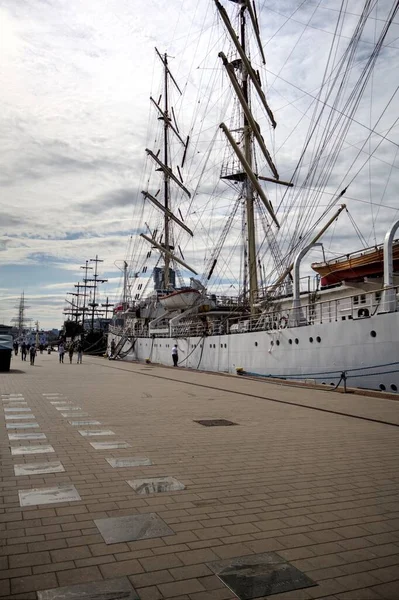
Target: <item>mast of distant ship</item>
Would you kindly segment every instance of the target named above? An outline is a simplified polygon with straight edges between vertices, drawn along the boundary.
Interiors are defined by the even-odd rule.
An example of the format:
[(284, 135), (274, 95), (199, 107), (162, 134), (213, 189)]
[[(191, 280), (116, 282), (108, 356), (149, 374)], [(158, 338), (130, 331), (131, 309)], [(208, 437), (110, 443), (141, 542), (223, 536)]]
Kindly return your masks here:
[[(164, 121), (163, 132), (163, 162), (158, 157), (159, 152), (155, 154), (147, 148), (146, 152), (158, 166), (157, 171), (163, 171), (164, 177), (164, 200), (163, 204), (156, 199), (157, 194), (153, 195), (146, 191), (142, 191), (143, 196), (164, 213), (164, 224), (163, 237), (158, 243), (155, 238), (155, 233), (150, 237), (140, 234), (144, 239), (161, 252), (164, 258), (164, 289), (168, 289), (170, 285), (170, 263), (175, 261), (194, 273), (196, 273), (190, 266), (172, 252), (174, 248), (172, 244), (170, 224), (172, 220), (192, 236), (192, 231), (172, 212), (170, 204), (170, 184), (171, 180), (176, 184), (190, 197), (190, 193), (184, 185), (179, 167), (177, 167), (179, 178), (175, 175), (170, 164), (169, 139), (169, 129), (175, 135), (184, 148), (184, 152), (181, 167), (184, 165), (189, 139), (184, 141), (180, 135), (174, 114), (173, 107), (170, 109), (169, 94), (169, 78), (181, 95), (181, 91), (168, 66), (168, 54), (163, 55), (155, 48), (158, 55), (164, 66), (164, 105), (162, 110), (160, 104), (162, 97), (157, 101), (150, 97), (150, 99), (160, 114), (159, 119)], [(173, 115), (173, 123), (171, 117)]]

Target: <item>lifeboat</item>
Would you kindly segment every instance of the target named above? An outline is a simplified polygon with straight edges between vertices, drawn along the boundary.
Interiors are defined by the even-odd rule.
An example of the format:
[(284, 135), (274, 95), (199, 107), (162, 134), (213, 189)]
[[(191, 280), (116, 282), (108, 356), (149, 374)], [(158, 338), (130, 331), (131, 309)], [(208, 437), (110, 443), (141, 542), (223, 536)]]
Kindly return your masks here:
[[(351, 280), (361, 279), (365, 277), (372, 276), (383, 275), (383, 269), (384, 259), (383, 252), (383, 245), (381, 245), (338, 257), (338, 258), (329, 261), (318, 263), (314, 263), (310, 266), (321, 276), (321, 285), (325, 286)], [(399, 239), (393, 243), (393, 255), (394, 271), (399, 271)]]
[(181, 309), (186, 309), (192, 307), (196, 302), (201, 292), (192, 288), (187, 288), (187, 289), (175, 291), (160, 298), (160, 302), (163, 307), (168, 310)]

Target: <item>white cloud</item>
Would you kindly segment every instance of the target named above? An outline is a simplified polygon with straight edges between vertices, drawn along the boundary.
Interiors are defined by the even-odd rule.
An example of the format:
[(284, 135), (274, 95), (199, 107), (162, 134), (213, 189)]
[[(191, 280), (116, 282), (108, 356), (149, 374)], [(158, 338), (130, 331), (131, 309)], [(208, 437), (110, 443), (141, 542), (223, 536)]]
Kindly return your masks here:
[[(1, 149), (0, 244), (0, 269), (8, 294), (2, 297), (1, 320), (8, 321), (15, 313), (14, 306), (22, 289), (36, 297), (32, 317), (43, 321), (46, 326), (59, 325), (62, 315), (64, 291), (82, 276), (80, 266), (99, 253), (110, 281), (104, 292), (114, 296), (121, 277), (113, 263), (135, 252), (133, 271), (142, 269), (149, 248), (134, 236), (129, 246), (129, 235), (145, 228), (144, 220), (153, 228), (162, 226), (160, 214), (148, 206), (142, 213), (141, 190), (146, 188), (150, 171), (143, 148), (159, 148), (160, 140), (155, 127), (147, 131), (147, 124), (155, 120), (155, 111), (148, 106), (150, 93), (158, 99), (160, 87), (160, 65), (153, 48), (170, 53), (171, 68), (184, 92), (182, 100), (173, 95), (176, 114), (183, 134), (191, 132), (194, 155), (187, 156), (186, 183), (193, 191), (211, 139), (215, 147), (198, 195), (193, 201), (196, 211), (191, 217), (190, 203), (177, 194), (177, 204), (196, 235), (194, 241), (182, 237), (179, 243), (187, 260), (200, 270), (209, 262), (212, 245), (216, 244), (235, 196), (228, 188), (218, 187), (219, 202), (209, 199), (224, 151), (221, 131), (214, 139), (215, 130), (222, 119), (230, 123), (228, 107), (232, 96), (217, 53), (222, 49), (228, 54), (229, 46), (212, 2), (149, 0), (145, 2), (122, 0), (72, 1), (61, 3), (54, 0), (2, 0), (0, 14), (2, 114), (0, 120)], [(268, 144), (274, 154), (282, 178), (290, 179), (309, 127), (338, 13), (336, 3), (260, 0), (258, 8), (267, 59), (264, 80), (268, 98), (279, 124), (273, 135), (265, 118), (258, 117)], [(397, 145), (385, 141), (348, 190), (348, 207), (368, 241), (380, 240), (397, 212), (384, 207), (397, 207), (398, 166)], [(326, 205), (344, 176), (348, 165), (363, 143), (396, 86), (399, 26), (394, 24), (355, 118), (366, 126), (352, 125), (341, 159), (336, 164), (321, 203)], [(349, 90), (372, 48), (391, 3), (381, 0), (373, 17), (364, 34), (359, 53), (348, 84)], [(243, 223), (238, 214), (218, 264), (220, 284), (227, 275), (232, 279), (240, 273), (240, 259), (232, 254)], [(335, 228), (336, 238), (326, 240), (334, 253), (344, 240), (347, 251), (357, 248), (358, 241), (350, 223), (342, 217)], [(342, 54), (358, 18), (360, 3), (349, 0), (336, 57)], [(396, 111), (393, 105), (376, 128), (383, 136), (391, 125)], [(275, 207), (281, 201), (282, 191), (271, 184), (265, 187)], [(381, 138), (373, 136), (363, 151), (370, 153)], [(292, 219), (282, 230), (281, 242), (294, 228)], [(398, 144), (398, 126), (387, 137)], [(160, 185), (152, 176), (148, 187), (155, 192)], [(222, 0), (229, 13), (238, 6)], [(51, 311), (45, 303), (45, 297), (52, 301)], [(29, 277), (29, 269), (35, 268), (35, 277)], [(61, 294), (51, 297), (51, 290), (59, 290)], [(177, 163), (177, 146), (172, 157)]]

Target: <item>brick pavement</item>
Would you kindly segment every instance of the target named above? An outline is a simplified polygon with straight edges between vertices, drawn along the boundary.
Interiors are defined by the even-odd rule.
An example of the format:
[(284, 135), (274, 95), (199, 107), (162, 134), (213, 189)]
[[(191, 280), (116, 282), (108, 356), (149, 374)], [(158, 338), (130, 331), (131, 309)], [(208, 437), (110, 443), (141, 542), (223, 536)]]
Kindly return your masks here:
[[(5, 406), (31, 409), (39, 428), (6, 430), (5, 411), (0, 409), (0, 435), (2, 459), (0, 525), (0, 598), (37, 599), (36, 591), (127, 576), (142, 600), (169, 598), (193, 600), (227, 600), (235, 597), (206, 565), (211, 561), (275, 550), (319, 585), (268, 597), (276, 600), (327, 599), (391, 599), (399, 597), (399, 518), (398, 427), (337, 415), (333, 411), (399, 423), (399, 402), (368, 397), (336, 395), (332, 393), (146, 365), (117, 363), (86, 357), (83, 365), (59, 365), (56, 355), (39, 355), (34, 368), (13, 358), (14, 372), (0, 375), (0, 394), (21, 393), (27, 404), (0, 402)], [(93, 520), (155, 512), (173, 531), (175, 535), (107, 545)], [(18, 490), (47, 488), (60, 484), (73, 484), (82, 500), (20, 507)], [(138, 496), (126, 482), (143, 476), (172, 476), (185, 484), (185, 491)], [(98, 420), (102, 424), (77, 427), (44, 394), (59, 393), (89, 416), (81, 418)], [(61, 461), (64, 472), (14, 476), (14, 465), (50, 462)], [(150, 457), (152, 466), (112, 468), (105, 458)], [(53, 446), (54, 453), (11, 456), (10, 447), (46, 444)], [(90, 441), (125, 441), (132, 447), (112, 450), (94, 450)], [(193, 421), (202, 419), (228, 419), (240, 425), (236, 427), (203, 427)], [(46, 440), (8, 440), (8, 433), (45, 433)], [(98, 438), (81, 436), (78, 429), (111, 429), (115, 434)], [(320, 407), (332, 412), (315, 411), (302, 405)]]

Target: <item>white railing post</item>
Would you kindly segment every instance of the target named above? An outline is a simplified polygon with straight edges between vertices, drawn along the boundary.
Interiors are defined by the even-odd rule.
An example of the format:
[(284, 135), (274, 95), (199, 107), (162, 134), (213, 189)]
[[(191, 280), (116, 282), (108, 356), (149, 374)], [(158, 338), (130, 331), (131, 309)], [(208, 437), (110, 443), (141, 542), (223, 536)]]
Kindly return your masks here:
[(382, 295), (381, 310), (380, 312), (395, 312), (397, 307), (396, 296), (396, 291), (393, 285), (393, 242), (394, 236), (399, 226), (399, 219), (391, 227), (386, 234), (384, 241), (384, 249), (383, 253), (384, 263), (384, 289)]

